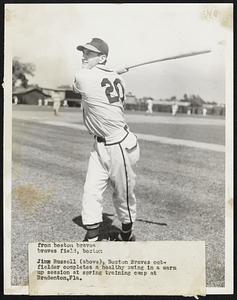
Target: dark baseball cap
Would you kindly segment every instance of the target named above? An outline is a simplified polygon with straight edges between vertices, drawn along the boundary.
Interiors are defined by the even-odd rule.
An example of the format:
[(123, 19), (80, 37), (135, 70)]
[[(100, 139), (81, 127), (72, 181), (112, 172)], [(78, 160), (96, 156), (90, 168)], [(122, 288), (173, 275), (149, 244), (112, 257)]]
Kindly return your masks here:
[(101, 39), (97, 38), (93, 38), (92, 41), (84, 45), (79, 45), (77, 48), (77, 50), (82, 51), (85, 49), (95, 52), (103, 54), (107, 56), (108, 56), (109, 48), (106, 42), (105, 42)]

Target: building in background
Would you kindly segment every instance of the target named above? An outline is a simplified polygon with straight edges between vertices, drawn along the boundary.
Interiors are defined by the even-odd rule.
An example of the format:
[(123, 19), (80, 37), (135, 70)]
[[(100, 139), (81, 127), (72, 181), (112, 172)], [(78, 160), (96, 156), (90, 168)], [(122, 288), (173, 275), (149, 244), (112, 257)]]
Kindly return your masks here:
[[(43, 88), (36, 85), (34, 86), (30, 86), (26, 88), (22, 87), (15, 87), (12, 94), (12, 104), (24, 104), (39, 105), (39, 103), (44, 106), (48, 105), (53, 106), (52, 94), (57, 93), (61, 101), (60, 105), (64, 107), (81, 107), (81, 102), (82, 96), (78, 93), (74, 93), (71, 87), (67, 85), (60, 86), (56, 89), (50, 88)], [(174, 104), (174, 100), (177, 105), (176, 109), (176, 113), (188, 114), (215, 115), (225, 116), (225, 104), (219, 104), (215, 102), (206, 102), (199, 96), (183, 94), (185, 95), (182, 99), (178, 99), (174, 96), (167, 99), (153, 99), (153, 106), (152, 108), (153, 112), (172, 113), (172, 107)], [(151, 97), (138, 98), (130, 92), (126, 95), (126, 99), (124, 103), (124, 107), (126, 110), (143, 111), (147, 111), (147, 102)]]
[(56, 88), (58, 89), (40, 87), (38, 86), (30, 86), (26, 88), (22, 87), (17, 87), (13, 90), (12, 97), (13, 95), (12, 102), (12, 103), (16, 104), (16, 96), (17, 98), (17, 104), (21, 104), (38, 105), (41, 103), (41, 105), (47, 106), (48, 105), (52, 106), (53, 105), (53, 101), (52, 96), (53, 94), (57, 93), (61, 101), (61, 105), (65, 107), (69, 106), (72, 107), (80, 107), (81, 105), (81, 94), (75, 93), (73, 92), (71, 87), (67, 86), (63, 87)]
[(137, 106), (138, 100), (135, 95), (134, 95), (130, 92), (129, 91), (127, 95), (126, 93), (126, 97), (125, 101), (124, 106), (126, 110), (137, 110)]
[(16, 96), (18, 100), (17, 103), (18, 104), (25, 104), (38, 105), (40, 98), (43, 102), (44, 99), (52, 97), (50, 95), (45, 92), (40, 88), (36, 86), (30, 86), (26, 88), (22, 87), (16, 87), (13, 91), (13, 103)]
[(82, 97), (81, 94), (77, 93), (74, 93), (72, 89), (66, 89), (65, 92), (65, 101), (67, 101), (67, 105), (70, 107), (81, 107), (81, 101)]
[(62, 105), (65, 107), (81, 107), (81, 101), (82, 97), (80, 93), (74, 93), (72, 87), (69, 85), (62, 85), (58, 87), (56, 91), (54, 88), (53, 92), (57, 92), (62, 95), (63, 101)]

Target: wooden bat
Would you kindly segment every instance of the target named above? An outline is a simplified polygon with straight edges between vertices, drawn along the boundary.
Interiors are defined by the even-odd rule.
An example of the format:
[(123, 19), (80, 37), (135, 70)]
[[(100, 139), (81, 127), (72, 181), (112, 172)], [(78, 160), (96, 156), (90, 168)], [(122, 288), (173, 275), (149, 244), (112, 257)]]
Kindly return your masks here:
[(150, 61), (145, 62), (134, 65), (132, 65), (124, 68), (128, 70), (133, 68), (141, 66), (158, 62), (166, 61), (171, 60), (182, 58), (198, 55), (202, 54), (209, 53), (212, 51), (210, 50), (202, 50), (204, 51), (199, 51), (187, 53), (174, 56), (167, 57)]

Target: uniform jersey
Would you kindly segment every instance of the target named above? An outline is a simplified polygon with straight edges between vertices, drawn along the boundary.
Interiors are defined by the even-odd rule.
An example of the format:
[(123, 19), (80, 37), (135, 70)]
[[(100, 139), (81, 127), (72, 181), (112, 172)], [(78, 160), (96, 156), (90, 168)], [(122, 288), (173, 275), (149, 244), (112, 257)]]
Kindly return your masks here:
[(124, 110), (123, 103), (125, 99), (125, 93), (124, 82), (121, 76), (113, 71), (108, 69), (104, 66), (97, 66), (91, 69), (81, 69), (75, 76), (73, 87), (75, 92), (79, 92), (82, 96), (83, 114), (85, 124), (90, 133), (94, 135), (106, 138), (106, 140), (111, 141), (124, 135), (124, 128), (126, 124), (124, 117)]

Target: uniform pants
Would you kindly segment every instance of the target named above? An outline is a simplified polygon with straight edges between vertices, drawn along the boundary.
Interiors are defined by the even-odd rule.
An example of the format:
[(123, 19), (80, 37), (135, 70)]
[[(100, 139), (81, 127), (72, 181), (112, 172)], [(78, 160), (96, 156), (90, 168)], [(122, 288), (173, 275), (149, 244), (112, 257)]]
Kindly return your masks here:
[(95, 140), (94, 147), (90, 155), (86, 180), (84, 187), (84, 192), (82, 202), (82, 220), (84, 225), (90, 225), (102, 222), (103, 202), (103, 194), (110, 181), (113, 188), (113, 203), (119, 220), (123, 223), (131, 223), (135, 221), (136, 217), (136, 198), (134, 192), (135, 182), (136, 176), (132, 168), (139, 159), (140, 153), (139, 145), (136, 136), (130, 132), (122, 142), (109, 145), (105, 145), (105, 143)]

